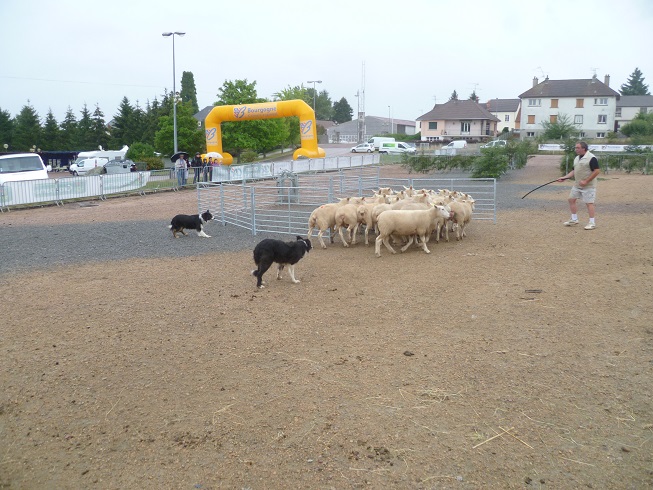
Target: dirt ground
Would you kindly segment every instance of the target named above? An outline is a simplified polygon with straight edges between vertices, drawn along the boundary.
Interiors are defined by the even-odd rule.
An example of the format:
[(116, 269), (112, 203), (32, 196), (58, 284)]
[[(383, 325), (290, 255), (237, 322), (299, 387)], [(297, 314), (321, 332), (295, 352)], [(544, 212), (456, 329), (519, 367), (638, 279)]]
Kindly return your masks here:
[[(295, 269), (301, 285), (267, 276), (269, 288), (256, 290), (251, 251), (200, 255), (187, 259), (130, 260), (52, 268), (1, 275), (0, 386), (0, 489), (150, 488), (229, 489), (456, 488), (640, 489), (653, 486), (653, 177), (612, 173), (600, 177), (595, 231), (566, 227), (568, 184), (553, 184), (554, 192), (535, 192), (526, 199), (541, 201), (541, 207), (498, 211), (498, 223), (472, 221), (463, 242), (430, 244), (430, 256), (415, 247), (403, 254), (374, 256), (373, 246), (315, 248)], [(148, 217), (169, 220), (172, 193), (111, 200), (90, 210), (32, 209), (3, 214), (2, 228), (52, 222), (137, 219), (146, 201)], [(534, 187), (558, 176), (555, 161), (536, 158), (509, 180)], [(581, 203), (580, 222), (587, 222), (587, 212)], [(59, 295), (55, 291), (75, 291), (74, 297)]]

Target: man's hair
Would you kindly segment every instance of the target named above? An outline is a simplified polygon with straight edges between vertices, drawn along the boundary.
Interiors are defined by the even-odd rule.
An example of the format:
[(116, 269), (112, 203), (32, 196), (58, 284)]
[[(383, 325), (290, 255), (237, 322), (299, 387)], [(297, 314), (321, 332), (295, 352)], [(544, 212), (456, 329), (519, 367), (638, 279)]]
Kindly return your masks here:
[(587, 151), (588, 149), (588, 145), (587, 143), (583, 141), (579, 141), (577, 144), (581, 146), (581, 148), (582, 148)]

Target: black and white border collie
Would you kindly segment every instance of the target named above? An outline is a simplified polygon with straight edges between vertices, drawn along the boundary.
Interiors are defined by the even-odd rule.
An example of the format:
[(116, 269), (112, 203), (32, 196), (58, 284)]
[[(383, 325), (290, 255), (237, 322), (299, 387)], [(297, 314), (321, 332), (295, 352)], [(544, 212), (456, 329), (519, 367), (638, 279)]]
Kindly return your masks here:
[(253, 253), (253, 257), (257, 268), (251, 272), (253, 276), (257, 277), (257, 288), (264, 288), (262, 279), (263, 275), (271, 266), (274, 262), (278, 264), (277, 279), (281, 279), (284, 266), (288, 264), (288, 269), (291, 280), (295, 284), (301, 282), (294, 276), (294, 265), (307, 253), (312, 249), (311, 240), (297, 236), (295, 241), (286, 242), (275, 239), (264, 239), (255, 246)]
[(181, 233), (186, 236), (187, 234), (183, 229), (192, 229), (196, 231), (199, 237), (203, 237), (210, 238), (210, 236), (204, 232), (204, 224), (213, 219), (213, 215), (208, 210), (203, 213), (196, 215), (185, 215), (181, 214), (177, 215), (171, 220), (171, 224), (167, 227), (172, 230), (173, 237), (177, 239), (177, 233)]

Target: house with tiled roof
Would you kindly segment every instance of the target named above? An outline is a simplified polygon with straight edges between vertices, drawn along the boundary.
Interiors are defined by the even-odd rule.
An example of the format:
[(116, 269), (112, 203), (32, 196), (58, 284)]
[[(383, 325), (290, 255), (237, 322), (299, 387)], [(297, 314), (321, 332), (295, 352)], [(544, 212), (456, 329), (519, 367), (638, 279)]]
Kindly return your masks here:
[(616, 104), (615, 122), (614, 131), (618, 131), (626, 124), (630, 122), (640, 113), (653, 113), (653, 95), (638, 95), (626, 96), (622, 95)]
[(499, 120), (497, 124), (498, 133), (507, 131), (512, 132), (516, 129), (519, 129), (519, 119), (521, 103), (521, 99), (497, 99), (490, 99), (485, 105), (489, 112), (496, 116)]
[(542, 83), (535, 77), (531, 88), (520, 95), (521, 103), (521, 109), (520, 134), (522, 138), (535, 137), (544, 132), (543, 123), (548, 122), (554, 123), (563, 115), (567, 116), (570, 122), (578, 128), (581, 138), (594, 139), (605, 138), (608, 131), (612, 131), (614, 127), (617, 102), (620, 97), (619, 93), (609, 87), (610, 77), (606, 75), (603, 83), (595, 75), (590, 79), (550, 80), (548, 76)]
[(488, 110), (485, 105), (480, 104), (472, 100), (457, 100), (453, 99), (443, 104), (436, 104), (431, 110), (417, 119), (422, 141), (439, 142), (457, 139), (463, 139), (471, 141), (478, 141), (490, 139), (496, 135), (499, 119)]

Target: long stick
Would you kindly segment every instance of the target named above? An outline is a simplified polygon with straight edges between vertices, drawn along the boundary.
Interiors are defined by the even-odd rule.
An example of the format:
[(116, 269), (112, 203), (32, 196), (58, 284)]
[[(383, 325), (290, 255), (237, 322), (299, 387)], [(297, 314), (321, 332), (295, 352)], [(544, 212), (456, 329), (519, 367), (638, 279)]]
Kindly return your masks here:
[(523, 199), (531, 193), (545, 186), (558, 181), (561, 180), (568, 180), (568, 178), (560, 179), (558, 178), (537, 187), (533, 189), (523, 196), (522, 199)]

